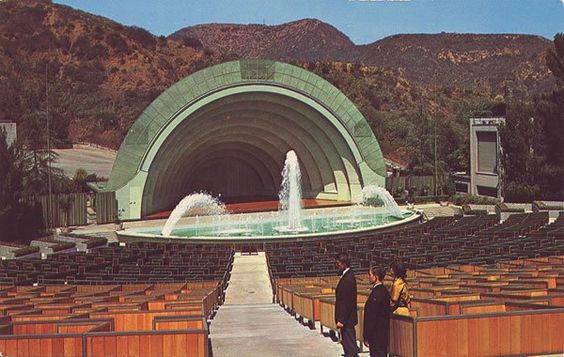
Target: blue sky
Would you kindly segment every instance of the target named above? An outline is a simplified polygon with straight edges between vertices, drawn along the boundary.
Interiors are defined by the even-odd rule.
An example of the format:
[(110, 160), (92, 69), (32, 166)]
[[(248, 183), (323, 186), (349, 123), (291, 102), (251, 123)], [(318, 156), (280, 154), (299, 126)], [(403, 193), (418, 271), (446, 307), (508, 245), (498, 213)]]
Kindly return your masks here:
[(157, 35), (167, 35), (183, 27), (208, 23), (254, 23), (274, 25), (305, 18), (315, 18), (333, 25), (343, 32), (354, 42), (358, 44), (370, 43), (390, 35), (401, 33), (436, 33), (440, 32), (479, 33), (516, 33), (540, 35), (552, 40), (556, 32), (564, 32), (564, 0), (378, 0), (164, 0), (55, 0), (54, 2), (66, 5), (112, 19), (123, 24), (142, 27)]

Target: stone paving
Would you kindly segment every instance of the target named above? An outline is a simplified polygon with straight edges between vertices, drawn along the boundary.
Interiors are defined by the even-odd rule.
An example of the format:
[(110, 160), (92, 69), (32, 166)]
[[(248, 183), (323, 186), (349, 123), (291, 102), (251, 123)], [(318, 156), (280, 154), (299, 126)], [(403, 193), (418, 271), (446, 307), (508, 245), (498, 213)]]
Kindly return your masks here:
[(236, 255), (229, 285), (226, 294), (225, 304), (221, 306), (210, 326), (210, 335), (213, 357), (229, 357), (233, 356), (242, 357), (252, 356), (271, 357), (329, 357), (342, 355), (342, 349), (340, 345), (329, 338), (321, 335), (319, 329), (311, 330), (307, 327), (302, 325), (278, 305), (272, 303), (272, 290), (268, 274), (264, 252), (258, 255), (246, 256)]

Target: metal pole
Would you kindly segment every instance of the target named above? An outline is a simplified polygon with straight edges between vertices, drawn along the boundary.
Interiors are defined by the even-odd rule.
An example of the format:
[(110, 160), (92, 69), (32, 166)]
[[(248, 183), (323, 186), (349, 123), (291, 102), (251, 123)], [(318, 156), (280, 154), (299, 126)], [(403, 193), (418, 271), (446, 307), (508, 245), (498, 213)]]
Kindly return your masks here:
[(436, 116), (434, 119), (434, 182), (434, 193), (436, 197), (438, 194), (438, 184), (437, 179), (438, 181), (437, 168), (437, 142), (436, 123)]
[[(437, 170), (437, 137), (436, 126), (437, 118), (437, 114), (436, 112), (433, 120), (434, 122), (434, 195), (437, 196), (438, 194), (438, 184), (437, 179), (438, 181)], [(437, 90), (436, 85), (436, 73), (435, 71), (434, 78), (434, 98), (435, 106), (437, 106), (436, 93)]]
[(48, 217), (48, 228), (52, 227), (52, 192), (51, 169), (51, 158), (50, 153), (51, 149), (50, 142), (50, 124), (49, 113), (48, 90), (48, 64), (46, 64), (45, 80), (46, 100), (46, 110), (47, 132), (47, 152), (48, 174), (48, 194), (49, 192), (47, 209)]

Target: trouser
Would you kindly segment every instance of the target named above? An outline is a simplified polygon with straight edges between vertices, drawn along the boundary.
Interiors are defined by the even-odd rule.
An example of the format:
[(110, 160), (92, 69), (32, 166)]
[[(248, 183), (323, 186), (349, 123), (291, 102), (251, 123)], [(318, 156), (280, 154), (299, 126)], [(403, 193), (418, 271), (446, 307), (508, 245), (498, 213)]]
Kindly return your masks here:
[(341, 342), (343, 346), (344, 352), (344, 357), (358, 357), (358, 351), (356, 341), (355, 331), (355, 327), (346, 325), (341, 328), (341, 337), (342, 341)]
[(382, 348), (381, 346), (376, 346), (376, 344), (373, 346), (369, 341), (369, 345), (370, 357), (387, 357), (387, 347)]

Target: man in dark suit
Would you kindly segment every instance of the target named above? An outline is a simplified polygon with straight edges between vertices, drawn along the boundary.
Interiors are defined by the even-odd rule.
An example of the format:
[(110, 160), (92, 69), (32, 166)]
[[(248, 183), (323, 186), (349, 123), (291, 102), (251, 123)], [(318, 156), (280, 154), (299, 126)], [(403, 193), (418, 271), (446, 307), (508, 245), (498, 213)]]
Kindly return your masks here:
[(369, 348), (371, 357), (386, 357), (387, 353), (389, 334), (390, 300), (390, 295), (383, 282), (386, 272), (386, 268), (381, 268), (375, 269), (371, 267), (368, 274), (369, 280), (374, 284), (373, 289), (365, 304), (364, 313), (364, 321), (363, 334), (364, 344)]
[(350, 259), (347, 253), (341, 253), (336, 256), (336, 265), (341, 275), (341, 277), (336, 288), (335, 320), (337, 327), (341, 332), (341, 338), (345, 357), (358, 357), (358, 352), (356, 342), (355, 327), (358, 322), (357, 315), (357, 289), (355, 276), (350, 267)]

